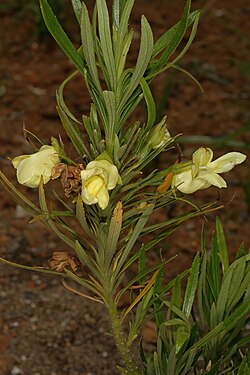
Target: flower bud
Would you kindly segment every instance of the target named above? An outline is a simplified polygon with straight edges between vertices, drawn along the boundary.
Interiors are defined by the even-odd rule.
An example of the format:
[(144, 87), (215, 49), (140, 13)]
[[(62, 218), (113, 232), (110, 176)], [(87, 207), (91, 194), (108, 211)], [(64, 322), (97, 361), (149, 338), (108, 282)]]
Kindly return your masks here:
[(153, 127), (149, 133), (148, 138), (148, 142), (154, 150), (168, 143), (172, 138), (166, 126), (166, 120), (167, 116), (164, 116), (160, 123)]
[(13, 166), (17, 169), (17, 179), (20, 184), (33, 188), (39, 187), (40, 182), (42, 176), (43, 178), (43, 183), (46, 184), (51, 178), (53, 167), (60, 162), (58, 154), (53, 146), (43, 145), (39, 151), (33, 154), (29, 155), (23, 155), (15, 157), (12, 161)]

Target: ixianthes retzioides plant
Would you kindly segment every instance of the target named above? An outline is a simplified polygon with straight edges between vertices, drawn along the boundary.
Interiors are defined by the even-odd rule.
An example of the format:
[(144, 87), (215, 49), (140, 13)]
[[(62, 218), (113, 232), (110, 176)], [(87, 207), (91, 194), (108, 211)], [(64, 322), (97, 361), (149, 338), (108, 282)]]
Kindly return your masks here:
[[(186, 2), (180, 21), (166, 32), (155, 42), (151, 28), (144, 15), (141, 19), (141, 37), (137, 61), (133, 67), (127, 67), (127, 58), (133, 38), (133, 30), (129, 29), (129, 19), (135, 0), (113, 0), (111, 18), (105, 0), (97, 0), (91, 19), (85, 3), (78, 0), (71, 0), (80, 29), (81, 45), (76, 49), (58, 21), (46, 0), (40, 0), (42, 14), (49, 31), (76, 68), (63, 82), (56, 92), (57, 109), (61, 122), (76, 153), (76, 158), (69, 157), (66, 147), (59, 136), (52, 137), (50, 145), (40, 144), (33, 154), (13, 157), (12, 163), (17, 172), (17, 180), (21, 184), (38, 190), (39, 203), (35, 204), (25, 196), (1, 173), (0, 182), (12, 195), (17, 202), (33, 216), (32, 221), (40, 220), (52, 230), (65, 244), (65, 251), (53, 253), (48, 268), (29, 267), (0, 259), (5, 263), (62, 277), (64, 286), (72, 291), (73, 287), (68, 285), (69, 281), (82, 287), (85, 293), (76, 291), (90, 299), (105, 305), (109, 314), (111, 331), (123, 360), (125, 374), (141, 374), (142, 370), (133, 357), (131, 347), (153, 304), (154, 287), (160, 273), (169, 259), (163, 259), (156, 265), (145, 268), (147, 253), (187, 220), (219, 207), (211, 203), (199, 207), (184, 196), (213, 185), (219, 188), (226, 188), (226, 181), (219, 175), (228, 171), (245, 160), (245, 155), (237, 152), (231, 152), (213, 161), (212, 149), (200, 147), (193, 155), (192, 160), (183, 162), (176, 146), (176, 163), (169, 162), (168, 168), (155, 170), (145, 173), (145, 167), (150, 168), (150, 162), (162, 153), (175, 148), (175, 136), (171, 136), (167, 128), (166, 116), (156, 124), (156, 105), (150, 89), (150, 82), (162, 72), (170, 68), (182, 69), (176, 64), (190, 46), (196, 33), (200, 11), (190, 11), (191, 1)], [(64, 87), (77, 75), (84, 79), (92, 101), (89, 112), (83, 114), (81, 119), (71, 112), (64, 100)], [(186, 202), (190, 208), (172, 218), (154, 224), (148, 220), (156, 211), (180, 201)], [(118, 311), (118, 302), (125, 292), (136, 288), (139, 292), (126, 310)], [(142, 99), (146, 102), (147, 116), (145, 122), (131, 121), (131, 115)], [(63, 194), (55, 194), (54, 201), (49, 200), (47, 192), (52, 190), (56, 179), (60, 179)], [(123, 278), (134, 261), (139, 263), (139, 273), (131, 280)], [(132, 319), (128, 336), (124, 333), (123, 324), (134, 311), (137, 319)], [(181, 50), (179, 45), (188, 31), (188, 37)], [(68, 253), (69, 248), (73, 253)]]

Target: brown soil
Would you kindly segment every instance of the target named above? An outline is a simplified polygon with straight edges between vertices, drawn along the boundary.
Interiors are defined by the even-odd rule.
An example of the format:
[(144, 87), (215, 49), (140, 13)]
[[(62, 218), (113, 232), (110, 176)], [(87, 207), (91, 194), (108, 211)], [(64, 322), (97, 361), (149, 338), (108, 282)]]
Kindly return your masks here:
[[(88, 375), (116, 374), (119, 357), (115, 352), (112, 338), (105, 334), (108, 330), (106, 315), (102, 306), (73, 295), (64, 289), (60, 280), (1, 265), (0, 282), (0, 375)], [(154, 87), (154, 95), (160, 98), (170, 76), (172, 80), (171, 95), (163, 100), (164, 112), (168, 114), (169, 128), (172, 134), (182, 133), (186, 136), (201, 135), (220, 137), (234, 133), (248, 125), (248, 131), (243, 131), (235, 139), (249, 144), (250, 139), (249, 128), (249, 79), (238, 66), (249, 58), (249, 22), (250, 8), (248, 0), (238, 0), (236, 8), (234, 0), (221, 1), (193, 0), (193, 8), (204, 8), (196, 39), (182, 62), (182, 66), (190, 70), (203, 86), (204, 94), (200, 93), (196, 85), (181, 72), (174, 75), (165, 74), (156, 80)], [(10, 2), (6, 0), (1, 3), (1, 45), (0, 90), (1, 104), (0, 119), (1, 169), (15, 185), (15, 172), (7, 158), (30, 152), (30, 147), (23, 137), (22, 130), (23, 124), (47, 143), (52, 135), (64, 134), (55, 109), (55, 90), (66, 75), (73, 71), (73, 67), (54, 42), (47, 38), (42, 40), (33, 35), (37, 27), (30, 12), (22, 14), (16, 9), (7, 6)], [(13, 261), (29, 265), (45, 265), (54, 250), (66, 250), (64, 246), (38, 222), (28, 225), (29, 218), (17, 207), (7, 192), (0, 190), (0, 255)], [(228, 189), (220, 192), (220, 203), (227, 205), (220, 213), (227, 237), (230, 254), (234, 254), (242, 241), (249, 247), (249, 179), (249, 157), (246, 162), (227, 175)], [(187, 223), (167, 240), (163, 247), (167, 255), (178, 254), (178, 259), (169, 266), (169, 277), (189, 266), (199, 245), (201, 225), (205, 218), (198, 218)], [(151, 23), (155, 34), (155, 39), (178, 20), (185, 1), (158, 0), (150, 1), (137, 0), (131, 23), (139, 33), (139, 22), (141, 13), (145, 14)], [(81, 82), (74, 80), (68, 98), (74, 113), (88, 113), (89, 98)], [(78, 34), (72, 12), (67, 1), (61, 18), (74, 43), (78, 45)], [(192, 198), (197, 204), (219, 198), (217, 189), (213, 188), (195, 194)], [(226, 147), (215, 149), (215, 156), (238, 148)], [(207, 225), (209, 234), (212, 230), (215, 214), (209, 214)], [(153, 332), (149, 326), (145, 333), (145, 342), (153, 341)], [(198, 145), (182, 146), (187, 157)], [(22, 189), (31, 199), (35, 199), (35, 190)], [(178, 205), (175, 212), (180, 212), (185, 207)], [(248, 189), (248, 201), (244, 189)], [(244, 149), (238, 149), (243, 152), (250, 154)], [(131, 61), (136, 57), (133, 53)]]

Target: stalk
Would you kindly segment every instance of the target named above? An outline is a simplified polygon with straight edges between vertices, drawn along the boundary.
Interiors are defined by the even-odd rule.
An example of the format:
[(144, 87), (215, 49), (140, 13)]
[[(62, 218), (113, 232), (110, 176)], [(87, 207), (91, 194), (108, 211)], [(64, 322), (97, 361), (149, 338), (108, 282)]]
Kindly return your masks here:
[(115, 341), (116, 346), (120, 354), (125, 366), (123, 373), (127, 375), (140, 375), (143, 373), (139, 369), (138, 365), (137, 365), (129, 347), (123, 331), (121, 320), (115, 303), (112, 298), (109, 298), (108, 302), (106, 305), (108, 311), (112, 335)]

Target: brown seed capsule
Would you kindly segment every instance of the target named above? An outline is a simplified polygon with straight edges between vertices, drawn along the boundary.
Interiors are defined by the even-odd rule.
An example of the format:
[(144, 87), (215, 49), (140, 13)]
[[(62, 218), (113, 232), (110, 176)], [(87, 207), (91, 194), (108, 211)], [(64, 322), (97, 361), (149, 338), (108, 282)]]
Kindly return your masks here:
[(64, 272), (65, 268), (69, 268), (74, 272), (78, 271), (77, 270), (81, 265), (78, 259), (72, 255), (67, 253), (68, 252), (53, 252), (52, 257), (49, 261), (48, 264), (49, 264), (49, 268), (58, 272)]
[(63, 188), (66, 196), (69, 197), (72, 192), (77, 193), (77, 194), (80, 192), (81, 188), (81, 172), (83, 169), (83, 165), (79, 164), (75, 166), (69, 166), (63, 163), (59, 163), (53, 168), (52, 175), (52, 179), (56, 179), (60, 177)]

